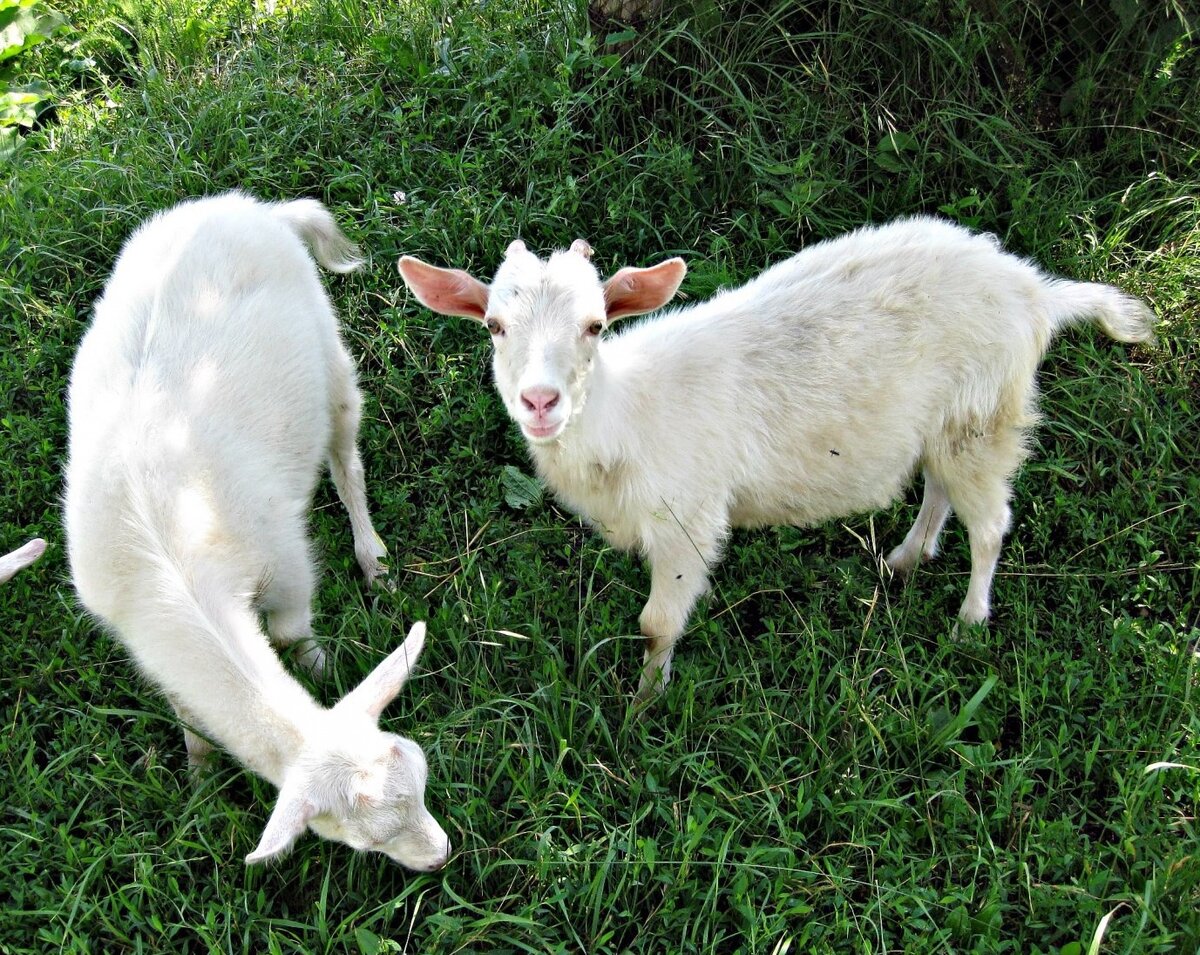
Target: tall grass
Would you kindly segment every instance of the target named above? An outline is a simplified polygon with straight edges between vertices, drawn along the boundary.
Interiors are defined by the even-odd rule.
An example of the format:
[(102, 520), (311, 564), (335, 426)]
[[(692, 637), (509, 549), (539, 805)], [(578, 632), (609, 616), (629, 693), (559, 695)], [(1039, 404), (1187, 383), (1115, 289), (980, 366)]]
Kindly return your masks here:
[[(39, 533), (56, 545), (48, 557), (0, 590), (4, 707), (0, 951), (490, 952), (1170, 952), (1200, 944), (1196, 668), (1200, 590), (1200, 391), (1197, 47), (1183, 8), (1170, 4), (781, 2), (681, 5), (634, 39), (588, 34), (583, 9), (562, 2), (414, 3), (82, 0), (63, 34), (22, 56), (21, 69), (61, 91), (57, 109), (24, 134), (0, 193), (0, 547)], [(951, 637), (968, 565), (965, 539), (952, 527), (944, 556), (904, 585), (881, 574), (878, 556), (906, 530), (911, 504), (831, 526), (737, 534), (681, 649), (675, 681), (648, 721), (633, 721), (627, 705), (641, 652), (635, 624), (647, 583), (635, 557), (613, 552), (548, 497), (507, 500), (506, 476), (529, 465), (488, 384), (486, 343), (473, 325), (435, 319), (400, 291), (392, 263), (400, 251), (489, 274), (515, 235), (541, 251), (587, 236), (603, 270), (685, 254), (690, 297), (748, 277), (797, 248), (863, 222), (932, 211), (999, 233), (1010, 247), (1068, 275), (1118, 283), (1152, 300), (1163, 320), (1158, 346), (1128, 349), (1082, 330), (1056, 344), (1042, 371), (1045, 420), (1019, 483), (990, 628)], [(423, 671), (387, 715), (429, 752), (431, 805), (459, 849), (446, 871), (421, 877), (310, 837), (276, 867), (243, 869), (275, 794), (228, 759), (193, 783), (169, 709), (136, 675), (123, 650), (78, 611), (67, 579), (57, 507), (65, 434), (64, 387), (72, 355), (116, 252), (140, 219), (185, 197), (242, 187), (266, 198), (321, 197), (373, 258), (366, 272), (329, 280), (368, 399), (362, 438), (373, 508), (399, 569), (394, 595), (358, 587), (344, 512), (324, 487), (311, 523), (323, 567), (317, 612), (332, 664), (324, 700), (356, 682), (416, 617), (431, 625)], [(72, 54), (90, 61), (60, 83)]]

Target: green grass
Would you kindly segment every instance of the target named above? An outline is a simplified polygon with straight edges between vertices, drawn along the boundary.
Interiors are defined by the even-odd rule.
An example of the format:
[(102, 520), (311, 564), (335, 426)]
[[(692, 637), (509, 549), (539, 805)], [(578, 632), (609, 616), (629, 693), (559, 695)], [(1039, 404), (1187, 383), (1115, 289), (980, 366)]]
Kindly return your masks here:
[[(0, 221), (0, 548), (42, 534), (52, 552), (0, 590), (3, 684), (0, 952), (1058, 952), (1179, 952), (1200, 946), (1200, 723), (1195, 704), (1200, 613), (1200, 202), (1200, 52), (1174, 4), (782, 2), (683, 6), (626, 52), (587, 31), (580, 8), (518, 0), (473, 4), (323, 2), (170, 1), (82, 0), (68, 29), (16, 58), (11, 83), (40, 81), (58, 97), (2, 168)], [(489, 274), (514, 236), (542, 251), (585, 235), (604, 270), (685, 254), (693, 298), (749, 276), (801, 246), (869, 220), (936, 210), (1000, 234), (1009, 247), (1067, 275), (1117, 283), (1150, 299), (1162, 319), (1157, 346), (1126, 348), (1083, 329), (1058, 341), (1042, 368), (1045, 420), (1018, 484), (990, 627), (949, 638), (969, 567), (964, 536), (952, 524), (943, 556), (906, 584), (881, 577), (878, 555), (905, 533), (916, 501), (827, 527), (737, 533), (677, 657), (675, 681), (647, 721), (633, 721), (627, 704), (641, 663), (635, 624), (648, 582), (636, 558), (612, 551), (547, 497), (520, 510), (506, 503), (504, 468), (530, 469), (487, 379), (488, 343), (472, 323), (437, 320), (403, 292), (393, 262), (401, 251)], [(319, 196), (372, 257), (366, 271), (328, 282), (358, 361), (367, 410), (361, 437), (375, 517), (399, 572), (397, 593), (366, 593), (358, 583), (345, 513), (324, 485), (311, 524), (323, 567), (317, 610), (332, 675), (313, 691), (332, 702), (423, 617), (431, 630), (422, 670), (388, 712), (385, 724), (420, 741), (430, 757), (429, 803), (457, 846), (445, 871), (421, 876), (308, 836), (277, 866), (244, 869), (275, 794), (228, 759), (193, 785), (169, 708), (138, 678), (123, 649), (82, 615), (69, 585), (58, 510), (65, 439), (64, 387), (74, 349), (120, 245), (142, 218), (183, 198), (240, 186), (268, 199)]]

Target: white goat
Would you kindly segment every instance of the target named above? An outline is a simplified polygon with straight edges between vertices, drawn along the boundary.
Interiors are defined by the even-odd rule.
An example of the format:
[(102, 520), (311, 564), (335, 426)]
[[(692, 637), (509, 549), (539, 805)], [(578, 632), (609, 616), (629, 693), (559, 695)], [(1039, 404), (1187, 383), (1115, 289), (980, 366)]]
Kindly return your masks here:
[(477, 319), (492, 332), (494, 380), (509, 412), (526, 436), (537, 471), (565, 504), (595, 525), (615, 547), (642, 550), (650, 565), (652, 589), (639, 621), (647, 644), (638, 700), (650, 698), (669, 679), (672, 653), (731, 528), (781, 524), (809, 525), (885, 506), (902, 493), (918, 466), (925, 474), (924, 500), (913, 528), (886, 560), (901, 572), (936, 553), (938, 534), (953, 507), (969, 531), (972, 561), (969, 589), (959, 614), (966, 623), (985, 620), (1001, 542), (1010, 525), (1010, 478), (1025, 456), (1026, 432), (1036, 420), (1035, 370), (1057, 329), (1089, 315), (1118, 341), (1143, 341), (1152, 336), (1153, 313), (1142, 303), (1109, 286), (1049, 278), (1032, 264), (1002, 252), (996, 239), (935, 219), (915, 218), (857, 231), (802, 251), (743, 286), (639, 324), (613, 337), (601, 337), (610, 321), (659, 308), (672, 298), (686, 272), (682, 259), (671, 259), (649, 269), (623, 268), (601, 283), (583, 239), (544, 262), (515, 241), (489, 287), (462, 271), (436, 268), (410, 256), (399, 260), (400, 273), (417, 298), (434, 311)]
[[(267, 633), (276, 644), (303, 643), (307, 664), (320, 671), (324, 658), (311, 639), (311, 598), (315, 579), (304, 527), (322, 462), (328, 459), (339, 495), (349, 510), (359, 565), (370, 582), (383, 572), (384, 548), (371, 524), (356, 439), (361, 405), (353, 367), (305, 242), (325, 267), (342, 272), (358, 267), (355, 251), (321, 203), (307, 199), (273, 206), (235, 193), (181, 204), (149, 221), (125, 245), (76, 358), (69, 389), (70, 453), (66, 477), (65, 521), (72, 574), (83, 604), (114, 630), (146, 675), (164, 692), (185, 725), (202, 731), (280, 789), (278, 803), (248, 864), (285, 852), (306, 827), (327, 838), (384, 853), (411, 869), (432, 870), (446, 863), (450, 849), (446, 834), (424, 806), (427, 761), (417, 743), (379, 730), (377, 717), (406, 681), (424, 642), (424, 624), (414, 625), (406, 641), (334, 707), (325, 710), (283, 667), (259, 624), (258, 611), (265, 612)], [(185, 727), (189, 760), (198, 764), (212, 747)]]
[(47, 545), (43, 539), (35, 538), (16, 550), (0, 557), (0, 583), (4, 583), (13, 577), (17, 572), (38, 560), (44, 552)]

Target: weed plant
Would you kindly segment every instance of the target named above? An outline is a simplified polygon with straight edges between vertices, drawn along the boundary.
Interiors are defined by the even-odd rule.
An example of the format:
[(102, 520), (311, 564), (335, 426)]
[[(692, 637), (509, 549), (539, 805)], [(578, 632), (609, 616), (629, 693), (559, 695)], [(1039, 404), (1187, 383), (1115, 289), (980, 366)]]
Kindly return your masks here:
[[(278, 0), (78, 0), (55, 36), (13, 62), (57, 96), (5, 161), (0, 209), (0, 548), (40, 533), (54, 544), (48, 557), (0, 589), (3, 720), (0, 952), (51, 952), (1022, 952), (1186, 952), (1200, 945), (1200, 724), (1195, 705), (1200, 606), (1200, 350), (1199, 84), (1196, 26), (1175, 3), (1038, 4), (1030, 0), (681, 2), (642, 34), (591, 35), (581, 7), (533, 0), (445, 3)], [(989, 627), (950, 635), (969, 565), (964, 536), (952, 524), (942, 557), (905, 583), (887, 578), (878, 556), (907, 530), (915, 501), (831, 526), (737, 533), (681, 648), (675, 680), (648, 720), (633, 721), (627, 704), (641, 663), (636, 621), (648, 582), (635, 557), (615, 552), (528, 483), (526, 454), (489, 387), (487, 339), (474, 324), (435, 319), (402, 291), (393, 262), (402, 251), (489, 275), (514, 236), (541, 251), (587, 237), (603, 270), (684, 254), (691, 298), (746, 279), (794, 250), (862, 223), (924, 211), (997, 232), (1009, 247), (1069, 276), (1116, 283), (1151, 300), (1162, 319), (1157, 346), (1124, 348), (1084, 328), (1063, 336), (1043, 365), (1044, 421), (1018, 484)], [(357, 581), (346, 514), (324, 485), (311, 523), (322, 570), (317, 610), (332, 675), (313, 692), (333, 701), (421, 618), (430, 622), (423, 669), (388, 712), (388, 722), (427, 748), (431, 805), (457, 846), (445, 871), (421, 876), (308, 836), (278, 865), (244, 869), (275, 794), (227, 758), (193, 783), (169, 707), (138, 678), (122, 647), (82, 615), (69, 584), (59, 517), (67, 377), (72, 355), (118, 249), (141, 219), (184, 198), (234, 188), (268, 198), (321, 197), (372, 258), (365, 272), (327, 280), (358, 362), (367, 407), (361, 440), (376, 520), (393, 553), (396, 592), (366, 592)]]

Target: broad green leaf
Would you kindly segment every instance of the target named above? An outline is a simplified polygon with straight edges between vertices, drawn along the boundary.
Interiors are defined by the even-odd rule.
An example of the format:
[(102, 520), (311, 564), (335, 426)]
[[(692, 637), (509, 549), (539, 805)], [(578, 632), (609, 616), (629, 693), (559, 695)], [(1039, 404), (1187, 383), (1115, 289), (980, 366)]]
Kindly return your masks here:
[(51, 92), (43, 83), (38, 82), (13, 88), (0, 94), (0, 127), (9, 127), (17, 125), (31, 127), (36, 120), (40, 105), (51, 98)]
[(506, 465), (501, 472), (501, 485), (506, 503), (515, 509), (522, 510), (536, 506), (541, 503), (544, 493), (542, 487), (536, 478), (526, 475), (514, 466)]
[(41, 5), (0, 10), (0, 63), (45, 40), (67, 22), (61, 14)]
[(6, 127), (0, 127), (0, 163), (7, 162), (17, 151), (21, 144), (21, 138), (15, 125)]
[(892, 131), (883, 136), (877, 145), (877, 151), (885, 153), (899, 153), (907, 151), (916, 151), (918, 144), (917, 140), (911, 135), (902, 131)]
[(378, 955), (381, 947), (381, 941), (379, 937), (365, 928), (359, 927), (355, 929), (355, 936), (359, 946), (362, 955)]

